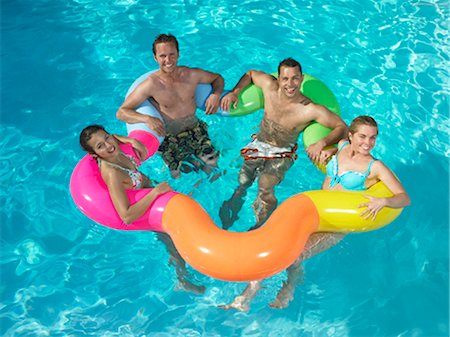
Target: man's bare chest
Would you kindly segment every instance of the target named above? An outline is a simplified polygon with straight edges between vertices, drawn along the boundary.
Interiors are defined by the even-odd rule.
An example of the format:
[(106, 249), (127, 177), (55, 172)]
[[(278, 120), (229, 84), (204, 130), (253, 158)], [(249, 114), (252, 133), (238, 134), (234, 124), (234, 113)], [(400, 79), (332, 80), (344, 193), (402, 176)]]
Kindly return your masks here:
[(184, 82), (178, 82), (176, 83), (172, 83), (168, 85), (161, 86), (156, 90), (154, 92), (153, 98), (161, 105), (167, 106), (171, 106), (181, 104), (188, 104), (194, 101), (195, 95), (195, 85), (190, 83)]

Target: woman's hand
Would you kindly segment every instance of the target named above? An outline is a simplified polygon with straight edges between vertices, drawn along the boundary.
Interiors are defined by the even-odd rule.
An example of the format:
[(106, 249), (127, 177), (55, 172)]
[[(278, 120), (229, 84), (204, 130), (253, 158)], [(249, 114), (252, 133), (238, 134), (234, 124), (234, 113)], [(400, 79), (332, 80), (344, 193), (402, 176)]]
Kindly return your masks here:
[(148, 153), (147, 149), (144, 145), (144, 144), (137, 140), (137, 139), (119, 135), (115, 134), (111, 135), (115, 138), (120, 142), (126, 144), (131, 144), (138, 158), (142, 161), (146, 158)]
[(155, 186), (153, 190), (156, 194), (156, 195), (160, 195), (167, 192), (172, 191), (172, 189), (168, 183), (166, 182), (162, 182)]
[(371, 220), (374, 221), (377, 215), (382, 208), (386, 206), (386, 198), (381, 198), (373, 197), (368, 195), (364, 195), (365, 198), (369, 199), (369, 202), (362, 204), (358, 206), (359, 208), (363, 207), (367, 207), (366, 208), (360, 215), (364, 217), (365, 220), (372, 218)]

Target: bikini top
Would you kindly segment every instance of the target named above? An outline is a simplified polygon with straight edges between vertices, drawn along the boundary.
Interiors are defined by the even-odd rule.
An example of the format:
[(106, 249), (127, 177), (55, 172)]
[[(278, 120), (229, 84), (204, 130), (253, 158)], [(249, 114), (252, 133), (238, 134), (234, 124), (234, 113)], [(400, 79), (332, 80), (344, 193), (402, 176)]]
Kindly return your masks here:
[(135, 168), (133, 169), (129, 169), (125, 167), (112, 163), (104, 161), (111, 166), (119, 169), (127, 173), (129, 176), (131, 180), (133, 185), (133, 189), (137, 189), (141, 188), (144, 182), (144, 176), (141, 172), (137, 170), (137, 165), (134, 158), (131, 156), (124, 154), (132, 163)]
[(360, 191), (368, 189), (364, 185), (367, 178), (370, 173), (371, 166), (375, 160), (373, 159), (369, 164), (366, 172), (350, 171), (346, 171), (338, 175), (338, 161), (337, 157), (339, 152), (349, 143), (345, 142), (338, 150), (338, 152), (334, 155), (326, 166), (326, 170), (327, 176), (331, 178), (329, 186), (332, 187), (337, 186), (335, 185), (340, 184), (344, 189), (352, 191)]

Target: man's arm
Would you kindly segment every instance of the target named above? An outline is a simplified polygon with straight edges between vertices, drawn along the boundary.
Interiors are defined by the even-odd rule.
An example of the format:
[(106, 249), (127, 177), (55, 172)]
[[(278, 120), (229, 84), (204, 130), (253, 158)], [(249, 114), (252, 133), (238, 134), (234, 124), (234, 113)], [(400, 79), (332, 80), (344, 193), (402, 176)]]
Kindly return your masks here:
[(214, 73), (200, 69), (196, 68), (192, 68), (192, 70), (197, 79), (198, 83), (210, 83), (212, 86), (212, 92), (208, 98), (205, 103), (206, 110), (205, 111), (206, 114), (212, 114), (216, 113), (219, 106), (220, 100), (220, 96), (222, 95), (224, 88), (224, 79), (220, 74)]
[(240, 79), (233, 89), (226, 95), (222, 98), (221, 103), (221, 108), (225, 111), (229, 111), (232, 103), (234, 102), (233, 107), (236, 108), (238, 101), (238, 96), (241, 91), (250, 84), (252, 83), (259, 87), (263, 88), (277, 80), (273, 76), (258, 70), (248, 70)]
[(320, 154), (323, 149), (327, 146), (332, 145), (338, 143), (342, 139), (346, 137), (348, 130), (347, 126), (343, 120), (337, 115), (333, 113), (323, 106), (317, 104), (313, 104), (311, 108), (313, 109), (314, 120), (324, 126), (333, 130), (326, 136), (317, 142), (309, 146), (306, 150), (307, 154), (311, 161), (315, 163), (319, 162), (320, 158)]
[(116, 115), (117, 118), (127, 123), (145, 123), (151, 129), (161, 136), (165, 134), (165, 129), (163, 123), (158, 118), (139, 113), (135, 109), (142, 103), (151, 96), (151, 79), (147, 79), (137, 86), (133, 92), (129, 94), (117, 112)]

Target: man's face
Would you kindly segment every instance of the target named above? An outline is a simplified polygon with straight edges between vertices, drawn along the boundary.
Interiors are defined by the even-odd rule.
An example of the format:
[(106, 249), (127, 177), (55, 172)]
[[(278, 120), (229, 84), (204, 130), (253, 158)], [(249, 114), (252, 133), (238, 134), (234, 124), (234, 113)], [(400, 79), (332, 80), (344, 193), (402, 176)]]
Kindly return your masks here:
[(291, 67), (281, 66), (280, 72), (278, 80), (280, 89), (282, 90), (287, 97), (293, 97), (298, 94), (303, 77), (298, 67)]
[(156, 44), (155, 49), (156, 53), (155, 53), (154, 57), (156, 61), (159, 65), (161, 71), (165, 73), (169, 73), (173, 72), (176, 68), (178, 59), (179, 58), (179, 54), (174, 43), (170, 42), (165, 43), (160, 43)]

